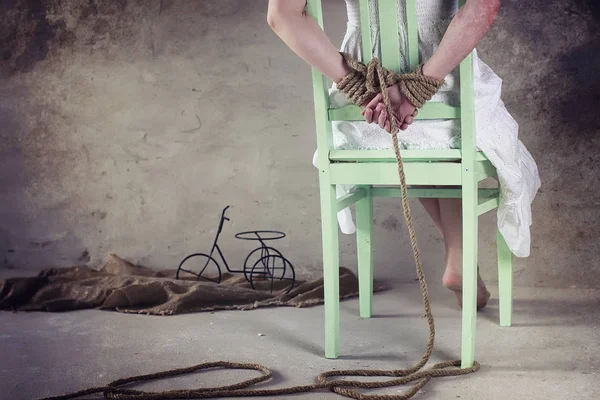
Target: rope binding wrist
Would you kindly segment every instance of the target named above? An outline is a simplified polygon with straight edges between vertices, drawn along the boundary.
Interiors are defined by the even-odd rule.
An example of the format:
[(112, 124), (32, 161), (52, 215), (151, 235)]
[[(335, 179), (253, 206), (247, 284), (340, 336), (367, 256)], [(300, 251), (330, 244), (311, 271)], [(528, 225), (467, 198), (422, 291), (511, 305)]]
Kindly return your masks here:
[(402, 74), (391, 71), (381, 66), (378, 58), (374, 58), (366, 65), (356, 60), (347, 53), (340, 52), (346, 64), (352, 71), (343, 77), (337, 85), (338, 89), (343, 93), (356, 105), (363, 106), (377, 94), (381, 92), (386, 109), (392, 132), (397, 132), (397, 127), (387, 89), (391, 85), (398, 85), (400, 92), (417, 108), (422, 108), (426, 104), (446, 81), (424, 75), (422, 63), (411, 72)]

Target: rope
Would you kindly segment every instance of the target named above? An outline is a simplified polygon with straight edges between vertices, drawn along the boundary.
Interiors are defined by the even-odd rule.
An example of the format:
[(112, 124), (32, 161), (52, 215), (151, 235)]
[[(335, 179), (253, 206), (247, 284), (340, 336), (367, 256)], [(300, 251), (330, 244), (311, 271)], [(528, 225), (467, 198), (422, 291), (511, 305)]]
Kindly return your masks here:
[[(419, 362), (411, 368), (392, 370), (337, 370), (324, 372), (317, 377), (317, 383), (276, 389), (247, 389), (252, 386), (273, 378), (269, 369), (259, 364), (221, 361), (204, 363), (185, 368), (168, 370), (161, 372), (115, 380), (105, 386), (95, 387), (59, 396), (45, 398), (40, 400), (63, 400), (74, 399), (98, 393), (111, 400), (163, 400), (292, 395), (317, 391), (329, 390), (347, 398), (359, 400), (406, 400), (412, 397), (434, 377), (454, 376), (465, 375), (479, 370), (480, 366), (476, 361), (471, 368), (460, 368), (461, 360), (455, 360), (438, 363), (426, 370), (422, 370), (429, 360), (434, 348), (435, 336), (435, 327), (429, 299), (427, 286), (423, 271), (407, 194), (405, 174), (399, 147), (397, 135), (393, 134), (392, 139), (398, 166), (398, 172), (401, 184), (403, 210), (409, 233), (429, 331), (426, 349)], [(375, 93), (381, 92), (388, 112), (388, 117), (394, 133), (397, 129), (394, 120), (387, 88), (391, 84), (402, 84), (401, 89), (413, 94), (415, 99), (431, 98), (434, 81), (439, 88), (440, 82), (423, 76), (421, 67), (411, 74), (399, 75), (385, 70), (374, 58), (367, 67), (353, 60), (349, 56), (343, 55), (348, 63), (355, 70), (342, 79), (342, 86), (352, 100), (361, 105)], [(224, 386), (151, 392), (123, 388), (123, 386), (141, 382), (173, 377), (215, 368), (258, 371), (260, 376), (234, 384)], [(392, 395), (364, 394), (357, 389), (377, 389), (404, 385), (415, 382), (405, 393)], [(344, 377), (389, 377), (394, 379), (370, 382), (338, 379)], [(414, 102), (407, 96), (414, 105), (421, 104), (421, 100)]]
[(388, 70), (381, 66), (378, 59), (374, 58), (366, 65), (355, 60), (350, 55), (340, 52), (346, 64), (353, 70), (342, 78), (336, 87), (358, 106), (364, 105), (378, 93), (382, 94), (392, 132), (397, 132), (397, 128), (392, 107), (387, 88), (393, 85), (398, 85), (400, 92), (417, 108), (421, 108), (441, 87), (444, 81), (423, 75), (422, 65), (418, 66), (412, 73), (400, 74)]

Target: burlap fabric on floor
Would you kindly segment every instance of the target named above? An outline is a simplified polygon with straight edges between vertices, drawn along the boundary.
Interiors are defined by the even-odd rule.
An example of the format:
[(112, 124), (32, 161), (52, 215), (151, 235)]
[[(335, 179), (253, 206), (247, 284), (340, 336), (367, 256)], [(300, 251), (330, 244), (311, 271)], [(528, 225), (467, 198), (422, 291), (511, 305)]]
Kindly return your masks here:
[[(286, 295), (283, 290), (270, 292), (270, 283), (253, 290), (241, 274), (225, 274), (220, 284), (206, 281), (176, 280), (174, 270), (157, 271), (141, 266), (136, 266), (114, 255), (110, 255), (102, 269), (96, 270), (87, 267), (51, 268), (44, 270), (35, 277), (0, 279), (0, 309), (18, 311), (41, 311), (56, 312), (91, 308), (123, 312), (159, 315), (170, 315), (195, 312), (223, 310), (247, 310), (261, 307), (280, 306), (306, 307), (322, 304), (324, 291), (322, 278), (310, 281), (297, 281), (292, 291)], [(354, 272), (342, 267), (340, 271), (340, 299), (358, 296), (358, 282)], [(382, 285), (376, 284), (375, 291), (383, 290)]]

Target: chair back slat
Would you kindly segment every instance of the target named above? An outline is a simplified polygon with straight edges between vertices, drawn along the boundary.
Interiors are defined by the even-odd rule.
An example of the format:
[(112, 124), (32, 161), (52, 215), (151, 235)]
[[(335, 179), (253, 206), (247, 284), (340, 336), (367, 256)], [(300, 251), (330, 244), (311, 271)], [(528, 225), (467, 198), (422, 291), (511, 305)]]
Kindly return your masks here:
[(378, 3), (379, 29), (380, 32), (379, 37), (381, 49), (381, 64), (386, 68), (393, 71), (400, 71), (400, 44), (398, 18), (398, 0), (380, 0)]
[(418, 27), (416, 7), (416, 0), (405, 0), (406, 22), (408, 38), (408, 53), (410, 71), (416, 68), (420, 61), (419, 58)]
[(371, 32), (371, 28), (369, 0), (360, 0), (359, 5), (360, 13), (361, 31), (362, 53), (362, 60), (365, 64), (372, 60), (372, 56), (373, 48)]
[[(416, 5), (417, 0), (378, 0), (376, 12), (379, 24), (380, 55), (383, 66), (391, 70), (400, 71), (402, 67), (400, 55), (400, 51), (407, 51), (409, 66), (413, 70), (421, 61), (419, 57), (419, 47), (418, 24)], [(474, 158), (476, 149), (475, 132), (473, 69), (473, 57), (471, 53), (460, 65), (459, 71), (460, 87), (460, 107), (455, 107), (437, 102), (428, 102), (421, 111), (416, 119), (461, 119), (461, 148), (474, 150), (467, 152)], [(331, 121), (352, 121), (362, 119), (358, 107), (351, 105), (339, 110), (330, 109), (326, 80), (319, 71), (313, 68), (313, 83), (319, 153), (325, 163), (330, 160), (323, 154), (331, 150), (333, 145)], [(371, 0), (359, 0), (363, 62), (368, 63), (372, 58), (374, 49), (370, 13)], [(307, 0), (307, 10), (323, 28), (322, 7), (322, 0)], [(400, 43), (398, 15), (402, 15), (397, 7), (403, 7), (406, 20), (407, 49), (402, 49)], [(459, 0), (459, 7), (465, 4), (465, 0)]]

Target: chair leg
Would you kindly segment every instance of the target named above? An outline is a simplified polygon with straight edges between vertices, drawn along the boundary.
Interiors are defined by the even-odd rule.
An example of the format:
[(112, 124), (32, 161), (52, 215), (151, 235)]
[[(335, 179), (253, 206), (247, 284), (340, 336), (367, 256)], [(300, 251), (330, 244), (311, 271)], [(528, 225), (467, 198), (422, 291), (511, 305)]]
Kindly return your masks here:
[(477, 196), (477, 187), (473, 188), (463, 188), (463, 271), (462, 306), (462, 367), (467, 368), (473, 365), (475, 358), (475, 343), (477, 310), (476, 306), (477, 302), (477, 257), (478, 235)]
[(360, 314), (361, 318), (370, 318), (372, 314), (373, 284), (373, 246), (372, 242), (373, 232), (373, 201), (370, 187), (364, 187), (360, 189), (365, 191), (365, 197), (356, 203), (356, 218), (357, 232), (356, 230), (357, 246), (358, 269)]
[(499, 283), (499, 313), (500, 325), (504, 327), (510, 327), (512, 324), (513, 284), (513, 271), (512, 254), (502, 234), (498, 230), (497, 235), (498, 271)]
[(324, 287), (325, 329), (325, 354), (326, 358), (337, 358), (339, 354), (339, 339), (340, 335), (339, 322), (339, 245), (336, 197), (336, 193), (335, 186), (325, 182), (320, 182), (321, 204), (322, 238), (323, 273)]

